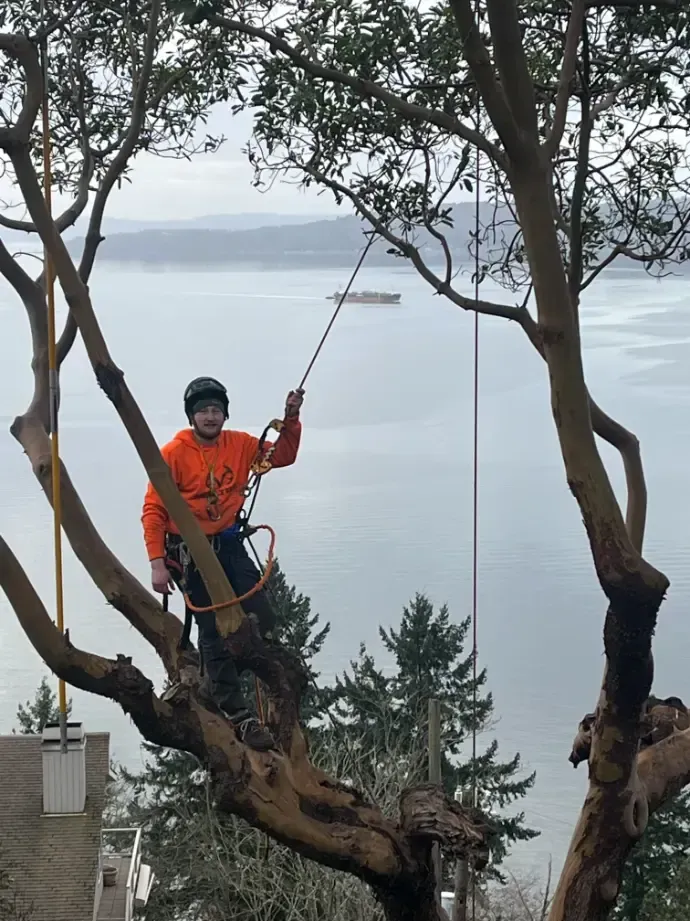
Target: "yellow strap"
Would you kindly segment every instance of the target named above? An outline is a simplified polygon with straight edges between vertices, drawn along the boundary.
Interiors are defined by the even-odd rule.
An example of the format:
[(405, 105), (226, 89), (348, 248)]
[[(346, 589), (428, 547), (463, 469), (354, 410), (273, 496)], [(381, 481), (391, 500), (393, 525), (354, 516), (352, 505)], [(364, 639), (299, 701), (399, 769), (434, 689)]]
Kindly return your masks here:
[[(55, 582), (57, 627), (64, 635), (64, 616), (63, 585), (61, 484), (58, 424), (59, 388), (57, 357), (55, 304), (55, 272), (48, 250), (44, 247), (44, 270), (47, 301), (50, 419), (52, 491), (54, 534)], [(43, 143), (44, 193), (47, 208), (52, 217), (51, 144), (49, 119), (47, 49), (44, 45), (42, 52), (43, 78), (42, 122)], [(65, 681), (59, 678), (59, 709), (63, 731), (63, 745), (66, 740), (64, 733), (67, 711), (67, 703)]]

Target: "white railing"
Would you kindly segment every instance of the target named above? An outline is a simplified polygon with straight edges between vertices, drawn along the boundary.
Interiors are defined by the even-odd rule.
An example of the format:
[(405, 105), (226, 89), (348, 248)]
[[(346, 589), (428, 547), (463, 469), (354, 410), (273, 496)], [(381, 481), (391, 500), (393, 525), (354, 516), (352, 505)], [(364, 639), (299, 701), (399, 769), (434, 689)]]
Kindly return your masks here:
[[(126, 905), (125, 912), (125, 921), (132, 921), (134, 910), (134, 899), (141, 861), (141, 842), (142, 832), (141, 828), (109, 828), (102, 830), (101, 838), (102, 842), (102, 852), (106, 860), (110, 857), (116, 857), (129, 860), (129, 869), (126, 883), (125, 896)], [(124, 842), (118, 846), (114, 845), (115, 840)], [(109, 843), (112, 838), (113, 844)]]

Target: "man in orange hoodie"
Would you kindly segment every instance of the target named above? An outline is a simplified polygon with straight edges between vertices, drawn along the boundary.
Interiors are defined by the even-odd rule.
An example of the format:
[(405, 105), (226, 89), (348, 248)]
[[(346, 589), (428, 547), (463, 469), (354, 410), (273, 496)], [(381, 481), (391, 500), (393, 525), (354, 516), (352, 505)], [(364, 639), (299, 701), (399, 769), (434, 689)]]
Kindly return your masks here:
[[(244, 547), (238, 515), (243, 506), (252, 464), (259, 450), (259, 439), (244, 432), (223, 429), (229, 414), (229, 402), (226, 388), (214, 378), (195, 378), (184, 393), (184, 408), (191, 427), (181, 431), (160, 450), (182, 495), (210, 540), (236, 594), (241, 596), (257, 584), (261, 575)], [(194, 614), (199, 630), (199, 646), (212, 697), (234, 725), (241, 740), (257, 750), (267, 750), (275, 744), (270, 733), (251, 713), (241, 690), (238, 671), (218, 632), (214, 612)], [(168, 594), (175, 584), (165, 559), (184, 564), (185, 589), (194, 607), (205, 607), (211, 604), (206, 588), (183, 543), (178, 530), (150, 482), (143, 506), (142, 520), (145, 542), (151, 566), (151, 579), (154, 592)], [(287, 396), (284, 423), (271, 457), (272, 468), (292, 465), (297, 456), (301, 435), (299, 413), (303, 398), (302, 391), (293, 391)], [(275, 614), (264, 590), (259, 590), (242, 606), (264, 637), (275, 626)], [(267, 441), (262, 449), (266, 450), (272, 445)]]

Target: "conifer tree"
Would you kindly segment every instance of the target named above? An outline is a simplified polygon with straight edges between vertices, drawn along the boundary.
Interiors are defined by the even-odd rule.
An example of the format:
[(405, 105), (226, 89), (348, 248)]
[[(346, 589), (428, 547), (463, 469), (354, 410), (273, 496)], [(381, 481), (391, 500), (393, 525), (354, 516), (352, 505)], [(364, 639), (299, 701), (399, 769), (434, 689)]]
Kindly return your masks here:
[(644, 836), (632, 853), (623, 875), (620, 897), (614, 912), (614, 918), (620, 921), (660, 921), (677, 917), (672, 913), (667, 915), (666, 911), (669, 905), (679, 906), (685, 904), (686, 914), (678, 913), (677, 918), (690, 918), (690, 794), (686, 791), (670, 801), (651, 817)]
[(453, 624), (447, 605), (436, 611), (427, 596), (418, 594), (404, 610), (399, 630), (379, 628), (384, 649), (393, 657), (394, 669), (391, 674), (378, 667), (372, 655), (362, 645), (358, 660), (351, 664), (352, 672), (339, 677), (331, 696), (335, 712), (353, 744), (376, 753), (369, 765), (385, 757), (392, 738), (408, 753), (408, 784), (425, 780), (427, 765), (428, 700), (434, 696), (441, 701), (442, 774), (444, 787), (449, 794), (471, 787), (475, 771), (480, 808), (492, 814), (499, 834), (493, 846), (492, 863), (494, 869), (503, 859), (510, 843), (535, 837), (539, 833), (525, 825), (523, 813), (506, 814), (504, 810), (523, 797), (534, 786), (535, 774), (522, 775), (519, 753), (506, 762), (498, 759), (498, 745), (495, 740), (473, 761), (469, 744), (474, 726), (480, 733), (490, 727), (494, 704), (491, 693), (486, 691), (486, 669), (479, 671), (475, 682), (473, 676), (473, 657), (469, 642), (470, 618)]
[[(37, 690), (33, 701), (27, 701), (24, 705), (19, 704), (16, 715), (19, 725), (19, 734), (41, 734), (45, 726), (50, 723), (57, 723), (59, 719), (59, 707), (56, 695), (46, 676), (43, 676)], [(67, 718), (71, 714), (72, 703), (70, 699), (67, 704)]]

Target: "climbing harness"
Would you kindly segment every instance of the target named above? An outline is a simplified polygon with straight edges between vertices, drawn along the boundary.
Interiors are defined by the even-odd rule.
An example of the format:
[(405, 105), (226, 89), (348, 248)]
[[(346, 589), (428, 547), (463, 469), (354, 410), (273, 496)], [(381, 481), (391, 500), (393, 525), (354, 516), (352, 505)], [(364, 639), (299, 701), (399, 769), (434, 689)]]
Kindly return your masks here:
[[(238, 540), (243, 540), (251, 531), (252, 535), (262, 530), (269, 532), (271, 538), (266, 566), (258, 582), (247, 592), (229, 601), (216, 605), (197, 607), (190, 600), (186, 587), (182, 588), (182, 579), (186, 584), (189, 567), (193, 563), (187, 547), (182, 541), (178, 543), (176, 549), (180, 558), (179, 562), (173, 557), (167, 554), (165, 560), (167, 568), (173, 568), (181, 574), (181, 588), (187, 609), (194, 613), (206, 613), (223, 609), (241, 604), (250, 598), (264, 587), (270, 576), (273, 566), (276, 537), (274, 529), (269, 525), (262, 524), (254, 526), (245, 530), (231, 530)], [(218, 552), (217, 542), (222, 536), (224, 532), (220, 532), (211, 542), (216, 552)]]
[[(55, 305), (55, 273), (48, 249), (44, 247), (44, 279), (47, 307), (49, 398), (49, 424), (51, 444), (51, 477), (54, 539), (55, 589), (57, 627), (61, 634), (65, 633), (64, 618), (63, 564), (62, 549), (62, 516), (59, 439), (58, 426), (59, 402), (59, 374), (57, 356)], [(44, 197), (48, 214), (52, 215), (51, 138), (49, 116), (48, 44), (45, 35), (45, 8), (42, 0), (40, 6), (41, 32), (43, 36), (40, 43), (40, 61), (42, 76), (42, 122), (43, 144), (42, 152), (44, 176)], [(62, 752), (67, 751), (67, 703), (65, 681), (60, 677), (58, 685), (59, 719)]]

